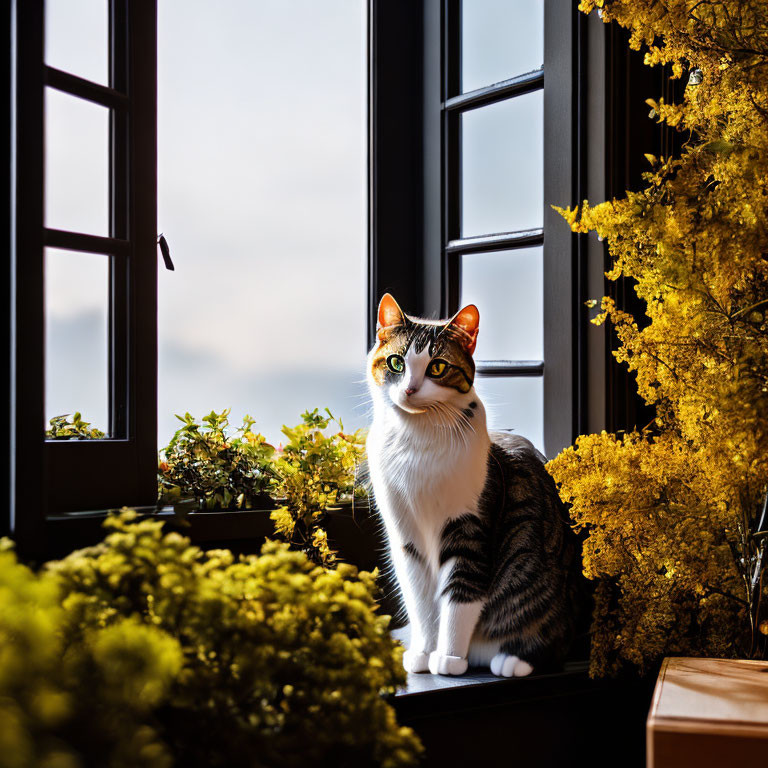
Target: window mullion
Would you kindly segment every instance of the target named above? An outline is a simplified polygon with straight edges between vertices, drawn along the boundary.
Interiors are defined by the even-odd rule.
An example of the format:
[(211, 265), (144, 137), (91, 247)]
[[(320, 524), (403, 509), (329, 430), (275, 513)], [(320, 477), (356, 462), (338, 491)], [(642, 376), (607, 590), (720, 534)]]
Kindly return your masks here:
[(53, 248), (91, 253), (115, 254), (116, 255), (127, 256), (129, 249), (129, 241), (116, 238), (105, 237), (49, 228), (44, 228), (43, 233), (43, 245)]
[(57, 69), (50, 66), (44, 66), (44, 79), (45, 85), (76, 97), (90, 101), (110, 109), (123, 110), (128, 108), (128, 99), (126, 95), (112, 88), (97, 84), (72, 74)]
[(547, 366), (544, 378), (544, 417), (546, 454), (551, 457), (572, 443), (577, 433), (579, 405), (577, 401), (577, 379), (580, 369), (575, 334), (581, 319), (576, 295), (577, 271), (576, 237), (552, 206), (572, 204), (576, 195), (575, 129), (580, 116), (574, 97), (575, 18), (580, 15), (570, 0), (551, 0), (544, 7), (545, 41), (545, 57), (544, 68), (547, 73), (547, 86), (544, 91), (544, 269), (544, 356)]
[(528, 247), (534, 245), (542, 245), (544, 238), (543, 229), (539, 228), (529, 230), (476, 236), (449, 241), (445, 247), (446, 253), (456, 253), (461, 254), (480, 251), (503, 250)]
[(127, 43), (129, 56), (128, 91), (131, 102), (130, 138), (127, 150), (129, 167), (128, 197), (126, 204), (128, 215), (128, 237), (131, 243), (127, 295), (129, 324), (127, 328), (128, 367), (127, 371), (128, 393), (127, 431), (135, 445), (135, 481), (132, 487), (130, 504), (152, 504), (156, 497), (157, 445), (157, 119), (157, 0), (146, 0), (141, 3), (113, 0), (118, 5), (125, 4), (127, 19)]
[[(109, 279), (110, 293), (109, 339), (109, 399), (110, 433), (113, 437), (126, 438), (130, 436), (128, 423), (130, 391), (129, 380), (129, 328), (130, 320), (128, 299), (130, 283), (130, 255), (131, 251), (129, 209), (130, 177), (130, 111), (120, 112), (112, 110), (110, 122), (110, 232), (112, 237), (124, 239), (128, 245), (127, 260), (112, 260)], [(110, 0), (109, 29), (109, 73), (111, 87), (122, 93), (129, 94), (129, 52), (127, 8), (125, 0)]]
[(510, 98), (543, 88), (544, 84), (544, 70), (540, 69), (482, 88), (454, 96), (445, 100), (443, 108), (447, 111), (460, 110), (465, 111), (469, 109), (489, 105)]
[(476, 370), (478, 374), (486, 376), (542, 376), (544, 373), (544, 361), (538, 360), (478, 360), (476, 363)]
[(43, 0), (14, 0), (12, 6), (12, 127), (11, 284), (11, 435), (10, 532), (20, 540), (20, 549), (34, 555), (44, 547), (41, 533), (45, 504), (46, 470), (43, 449), (44, 395), (43, 242), (43, 87), (44, 75)]

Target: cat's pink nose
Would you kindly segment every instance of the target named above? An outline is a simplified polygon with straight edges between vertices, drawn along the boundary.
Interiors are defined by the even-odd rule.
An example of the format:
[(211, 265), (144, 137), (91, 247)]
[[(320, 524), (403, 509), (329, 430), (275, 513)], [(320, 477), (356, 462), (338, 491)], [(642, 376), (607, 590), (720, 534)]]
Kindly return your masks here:
[(409, 396), (416, 392), (417, 390), (416, 388), (412, 387), (408, 387), (405, 391), (405, 395)]

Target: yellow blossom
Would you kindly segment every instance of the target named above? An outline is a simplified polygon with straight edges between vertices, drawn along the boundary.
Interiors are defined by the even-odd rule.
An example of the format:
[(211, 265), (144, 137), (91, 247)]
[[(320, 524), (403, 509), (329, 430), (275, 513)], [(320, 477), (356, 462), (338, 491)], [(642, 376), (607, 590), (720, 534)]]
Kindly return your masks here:
[(582, 0), (579, 7), (586, 12), (602, 7), (604, 22), (614, 21), (630, 30), (630, 47), (644, 50), (648, 66), (669, 65), (674, 78), (689, 76), (681, 104), (649, 98), (654, 118), (685, 133), (684, 149), (677, 157), (647, 157), (651, 167), (644, 177), (647, 186), (620, 199), (561, 211), (574, 232), (596, 232), (607, 241), (612, 263), (607, 279), (628, 278), (646, 307), (642, 323), (604, 297), (596, 322), (610, 321), (620, 342), (613, 355), (635, 375), (639, 394), (657, 410), (651, 426), (622, 436), (584, 435), (549, 464), (578, 529), (585, 530), (584, 571), (596, 584), (592, 656), (592, 673), (609, 674), (628, 664), (646, 668), (664, 654), (763, 655), (768, 646), (755, 638), (761, 602), (742, 571), (754, 562), (755, 544), (750, 538), (768, 481), (768, 333), (763, 315), (768, 305), (768, 19), (768, 4), (761, 0), (692, 3), (681, 0)]

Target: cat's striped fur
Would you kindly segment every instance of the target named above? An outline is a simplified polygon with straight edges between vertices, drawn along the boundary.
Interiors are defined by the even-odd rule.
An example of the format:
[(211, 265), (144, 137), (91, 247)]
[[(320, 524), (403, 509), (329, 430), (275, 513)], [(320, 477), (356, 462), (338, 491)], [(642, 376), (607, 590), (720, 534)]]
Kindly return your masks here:
[(449, 322), (433, 323), (405, 316), (391, 297), (385, 296), (380, 307), (378, 340), (369, 357), (369, 380), (374, 401), (374, 419), (368, 439), (368, 457), (375, 499), (387, 531), (393, 563), (411, 625), (411, 643), (403, 661), (408, 670), (461, 675), (469, 663), (490, 666), (493, 673), (510, 677), (528, 674), (533, 667), (559, 661), (568, 650), (579, 600), (580, 570), (577, 544), (553, 481), (544, 468), (543, 458), (527, 439), (503, 433), (488, 434), (484, 406), (473, 389), (474, 365), (471, 359), (480, 319), (475, 307), (466, 308)]
[(492, 641), (499, 641), (501, 652), (515, 655), (533, 665), (560, 661), (568, 649), (580, 600), (580, 561), (576, 539), (569, 527), (554, 483), (537, 452), (520, 440), (503, 433), (491, 433), (492, 442), (488, 456), (488, 472), (476, 515), (457, 518), (446, 524), (442, 533), (441, 562), (456, 556), (456, 564), (447, 588), (454, 600), (465, 601), (482, 597), (484, 605), (474, 634)]

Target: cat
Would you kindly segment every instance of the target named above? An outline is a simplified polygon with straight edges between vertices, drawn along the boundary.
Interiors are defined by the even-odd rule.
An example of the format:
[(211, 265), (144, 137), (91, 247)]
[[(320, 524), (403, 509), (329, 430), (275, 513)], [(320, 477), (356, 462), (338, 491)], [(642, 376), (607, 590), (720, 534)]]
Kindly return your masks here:
[(544, 458), (524, 436), (488, 432), (484, 406), (474, 389), (474, 354), (479, 328), (479, 312), (475, 305), (466, 306), (448, 321), (430, 321), (407, 316), (389, 293), (384, 295), (379, 305), (376, 342), (367, 359), (367, 377), (373, 401), (373, 420), (366, 443), (373, 499), (384, 524), (392, 562), (410, 624), (410, 643), (402, 658), (406, 671), (460, 676), (471, 666), (488, 666), (496, 676), (521, 678), (542, 665), (561, 663), (573, 634), (579, 598), (580, 561), (578, 544), (553, 481), (544, 466)]

